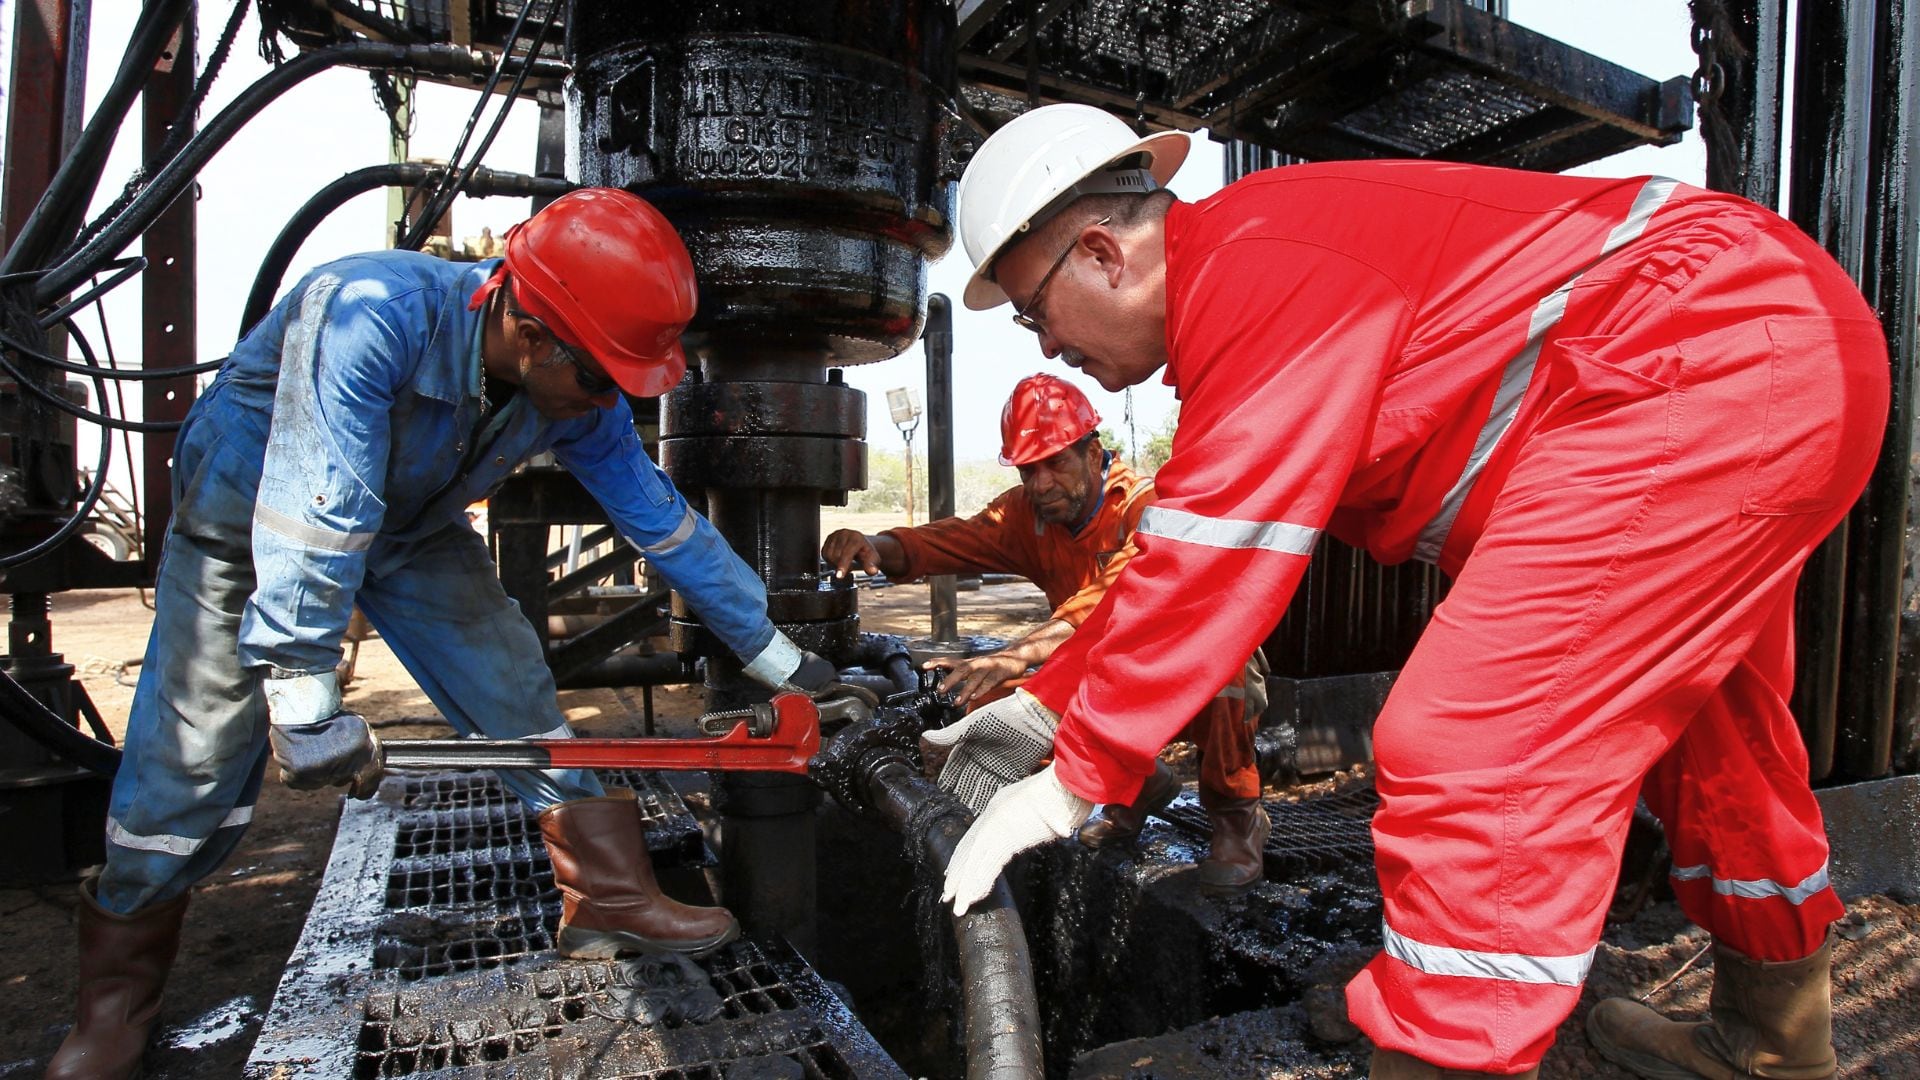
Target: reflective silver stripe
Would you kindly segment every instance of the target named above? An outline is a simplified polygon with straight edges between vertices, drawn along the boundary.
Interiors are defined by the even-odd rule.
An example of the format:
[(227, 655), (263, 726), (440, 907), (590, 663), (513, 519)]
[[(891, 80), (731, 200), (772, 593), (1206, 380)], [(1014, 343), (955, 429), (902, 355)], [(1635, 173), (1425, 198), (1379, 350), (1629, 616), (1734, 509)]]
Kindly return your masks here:
[(697, 528), (698, 520), (691, 507), (688, 507), (679, 523), (669, 535), (661, 540), (649, 545), (633, 545), (643, 554), (657, 556), (669, 554), (692, 538)]
[[(206, 838), (192, 838), (168, 834), (142, 835), (131, 833), (116, 819), (109, 818), (107, 822), (107, 835), (110, 842), (124, 848), (169, 854), (181, 857), (190, 856), (206, 843)], [(232, 827), (249, 823), (253, 815), (253, 804), (233, 808), (215, 829)]]
[(1582, 986), (1592, 963), (1596, 948), (1568, 956), (1534, 956), (1522, 954), (1483, 952), (1429, 945), (1406, 937), (1384, 923), (1384, 950), (1392, 957), (1426, 974), (1488, 979), (1537, 984), (1553, 984), (1574, 987)]
[(355, 533), (326, 529), (299, 521), (278, 512), (264, 505), (255, 505), (255, 521), (264, 528), (310, 547), (340, 552), (362, 551), (370, 547), (376, 535), (373, 531)]
[(1460, 477), (1445, 496), (1437, 513), (1422, 529), (1415, 547), (1414, 558), (1431, 563), (1438, 562), (1458, 513), (1496, 446), (1512, 423), (1531, 381), (1545, 339), (1564, 315), (1568, 297), (1575, 284), (1594, 263), (1638, 238), (1678, 185), (1677, 181), (1653, 176), (1639, 191), (1625, 219), (1608, 234), (1595, 261), (1575, 274), (1537, 305), (1531, 317), (1525, 345), (1504, 367), (1488, 418), (1480, 431)]
[(1223, 518), (1211, 518), (1153, 505), (1143, 510), (1136, 532), (1193, 544), (1226, 549), (1261, 549), (1296, 555), (1311, 555), (1320, 530), (1284, 522), (1265, 522)]
[(1713, 891), (1722, 895), (1751, 899), (1782, 897), (1797, 906), (1829, 887), (1829, 865), (1823, 864), (1819, 869), (1796, 885), (1786, 886), (1770, 879), (1740, 880), (1713, 877), (1710, 867), (1701, 865), (1673, 868), (1670, 873), (1675, 880), (1710, 879)]

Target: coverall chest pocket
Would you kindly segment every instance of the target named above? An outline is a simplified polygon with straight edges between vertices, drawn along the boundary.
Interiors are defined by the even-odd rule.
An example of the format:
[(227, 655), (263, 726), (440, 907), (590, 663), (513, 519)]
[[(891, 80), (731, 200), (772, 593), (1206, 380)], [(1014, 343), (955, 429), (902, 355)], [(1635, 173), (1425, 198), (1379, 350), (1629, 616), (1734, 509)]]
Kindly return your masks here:
[(1766, 319), (1766, 402), (1762, 431), (1746, 482), (1742, 511), (1747, 514), (1777, 516), (1825, 511), (1855, 498), (1883, 434), (1888, 397), (1884, 330), (1876, 320), (1802, 317)]

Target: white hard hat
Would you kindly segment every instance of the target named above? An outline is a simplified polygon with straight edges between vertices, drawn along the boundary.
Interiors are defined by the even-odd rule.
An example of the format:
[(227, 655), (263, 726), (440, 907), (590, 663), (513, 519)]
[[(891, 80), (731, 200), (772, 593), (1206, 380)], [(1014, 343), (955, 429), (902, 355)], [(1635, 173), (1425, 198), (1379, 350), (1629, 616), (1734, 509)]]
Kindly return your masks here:
[[(984, 310), (1008, 301), (1006, 294), (986, 274), (994, 259), (1008, 243), (1033, 226), (1042, 223), (1081, 195), (1151, 191), (1165, 185), (1182, 165), (1191, 146), (1188, 134), (1172, 130), (1138, 138), (1124, 121), (1100, 109), (1081, 104), (1053, 104), (1026, 112), (992, 134), (972, 157), (959, 184), (956, 216), (963, 247), (976, 268), (962, 297), (968, 309)], [(1141, 154), (1143, 162), (1126, 161)]]

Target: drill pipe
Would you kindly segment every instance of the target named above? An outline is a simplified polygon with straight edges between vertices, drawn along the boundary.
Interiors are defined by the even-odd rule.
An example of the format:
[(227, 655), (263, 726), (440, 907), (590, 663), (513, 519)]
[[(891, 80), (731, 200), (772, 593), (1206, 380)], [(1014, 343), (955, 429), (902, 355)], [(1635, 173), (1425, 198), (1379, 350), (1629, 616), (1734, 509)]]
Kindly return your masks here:
[[(952, 917), (964, 994), (965, 1038), (968, 1080), (1014, 1080), (1045, 1075), (1040, 1022), (1027, 943), (1018, 911), (1004, 876), (997, 879), (991, 892), (964, 915)], [(867, 774), (870, 802), (888, 824), (903, 833), (917, 808), (942, 794), (936, 785), (915, 773), (907, 763), (892, 759)], [(935, 818), (927, 827), (925, 841), (944, 870), (971, 819), (961, 814)]]

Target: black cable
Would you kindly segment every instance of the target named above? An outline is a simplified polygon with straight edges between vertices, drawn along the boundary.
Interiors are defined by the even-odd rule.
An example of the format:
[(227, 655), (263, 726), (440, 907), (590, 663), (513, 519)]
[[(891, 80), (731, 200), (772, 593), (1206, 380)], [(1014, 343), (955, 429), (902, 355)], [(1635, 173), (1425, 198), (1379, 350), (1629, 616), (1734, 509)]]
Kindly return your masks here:
[(108, 263), (102, 270), (113, 269), (119, 271), (105, 283), (101, 285), (96, 274), (89, 289), (63, 306), (39, 318), (35, 324), (42, 330), (48, 329), (103, 296), (135, 274), (145, 269), (148, 264), (143, 255)]
[(0, 668), (0, 713), (20, 731), (60, 757), (78, 766), (106, 776), (115, 775), (123, 758), (121, 750), (92, 738), (53, 712), (4, 670)]
[[(365, 167), (338, 178), (320, 190), (291, 217), (271, 245), (261, 263), (243, 310), (240, 337), (244, 337), (270, 311), (287, 269), (312, 230), (332, 212), (357, 195), (382, 187), (420, 184), (450, 170), (445, 166), (407, 162)], [(545, 178), (481, 169), (466, 189), (469, 196), (491, 195), (553, 197), (572, 190), (577, 186), (561, 178)]]
[[(460, 160), (492, 94), (504, 72), (507, 61), (511, 54), (513, 42), (517, 40), (531, 9), (530, 0), (522, 7), (510, 29), (498, 63), (492, 69), (449, 159), (449, 172)], [(413, 193), (416, 198), (409, 200), (409, 205), (418, 204), (423, 208), (437, 201), (444, 183), (443, 179), (436, 182), (432, 194), (420, 199), (423, 191), (417, 190)], [(424, 238), (414, 238), (419, 226), (417, 221), (410, 224), (403, 241), (395, 246), (417, 251)]]
[[(130, 421), (91, 411), (70, 402), (39, 384), (5, 358), (4, 352), (0, 352), (0, 367), (33, 396), (61, 411), (103, 427), (145, 433), (164, 433), (177, 431), (183, 425), (177, 421), (155, 422)], [(69, 332), (85, 353), (91, 356), (91, 350), (77, 328), (68, 320)], [(105, 402), (104, 382), (101, 382), (99, 398)]]
[[(104, 430), (100, 435), (100, 448), (94, 475), (79, 505), (71, 516), (55, 531), (32, 547), (20, 552), (0, 556), (0, 568), (8, 568), (26, 563), (52, 550), (72, 536), (92, 514), (103, 490), (111, 459), (111, 440)], [(19, 384), (38, 396), (73, 411), (78, 409), (14, 370), (11, 365), (0, 359)], [(86, 357), (94, 361), (90, 346), (75, 326), (70, 326), (70, 332)], [(96, 377), (94, 381), (97, 395), (104, 409), (106, 401), (105, 382)]]
[[(38, 364), (72, 374), (120, 380), (140, 381), (166, 379), (207, 373), (218, 370), (226, 359), (189, 366), (153, 369), (141, 368), (93, 367), (72, 362), (41, 351), (26, 344), (4, 332), (0, 332), (0, 342)], [(71, 314), (61, 321), (71, 324)]]
[(82, 217), (93, 194), (109, 152), (134, 100), (140, 95), (159, 56), (175, 29), (193, 8), (189, 0), (150, 0), (142, 11), (113, 80), (84, 130), (22, 225), (12, 245), (0, 257), (0, 276), (41, 263), (60, 247)]
[(196, 81), (187, 101), (174, 120), (163, 144), (150, 160), (136, 169), (112, 204), (81, 229), (76, 237), (63, 251), (63, 255), (82, 246), (124, 210), (147, 184), (154, 170), (173, 158), (196, 130), (193, 121), (228, 56), (250, 1), (238, 0), (202, 72)]
[[(519, 94), (559, 9), (559, 0), (549, 0), (548, 11), (529, 46), (525, 62), (521, 64), (489, 130), (464, 167), (460, 166), (460, 146), (449, 160), (449, 175), (460, 169), (459, 179), (450, 185), (443, 180), (438, 191), (415, 221), (402, 247), (418, 251), (434, 226), (464, 188), (496, 138)], [(504, 71), (514, 43), (532, 5), (530, 0), (520, 12), (513, 29), (503, 47), (501, 59), (495, 71)]]
[[(139, 554), (144, 561), (147, 553), (145, 547), (146, 539), (144, 514), (142, 508), (140, 484), (137, 479), (132, 483), (129, 497)], [(107, 363), (109, 369), (118, 367), (116, 352), (113, 345), (103, 303), (96, 300), (95, 307)], [(131, 432), (121, 430), (122, 450), (131, 475), (136, 461), (131, 444)], [(122, 416), (127, 415), (124, 381), (116, 380), (114, 384), (115, 398)]]
[(320, 71), (339, 65), (362, 67), (412, 67), (432, 74), (463, 75), (475, 73), (475, 59), (469, 51), (449, 44), (403, 47), (368, 42), (354, 42), (303, 53), (258, 79), (190, 140), (177, 156), (165, 164), (128, 208), (85, 246), (65, 258), (34, 285), (33, 301), (44, 306), (63, 296), (98, 271), (100, 266), (135, 241), (186, 190), (201, 167), (243, 126), (281, 94)]

